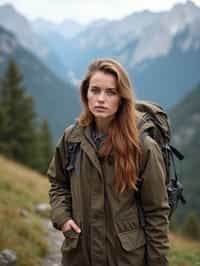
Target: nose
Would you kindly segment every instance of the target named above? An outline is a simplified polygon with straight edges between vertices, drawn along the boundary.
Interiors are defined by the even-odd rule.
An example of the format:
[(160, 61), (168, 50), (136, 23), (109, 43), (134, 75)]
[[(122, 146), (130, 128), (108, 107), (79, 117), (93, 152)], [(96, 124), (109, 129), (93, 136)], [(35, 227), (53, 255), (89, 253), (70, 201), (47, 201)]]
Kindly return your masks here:
[(105, 100), (105, 93), (103, 91), (98, 95), (98, 99), (96, 99), (100, 102), (104, 102)]

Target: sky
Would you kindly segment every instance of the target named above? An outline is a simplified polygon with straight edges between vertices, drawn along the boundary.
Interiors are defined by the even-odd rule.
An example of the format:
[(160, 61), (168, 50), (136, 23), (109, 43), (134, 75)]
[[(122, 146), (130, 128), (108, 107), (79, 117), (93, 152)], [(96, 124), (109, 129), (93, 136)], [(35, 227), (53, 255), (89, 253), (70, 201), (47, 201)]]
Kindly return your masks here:
[[(119, 19), (132, 13), (136, 11), (141, 11), (147, 9), (152, 11), (156, 11), (169, 10), (174, 4), (179, 3), (184, 3), (188, 0), (121, 0), (0, 0), (0, 5), (7, 3), (14, 4), (15, 8), (30, 19), (42, 18), (50, 21), (59, 23), (66, 19), (70, 19), (80, 22), (78, 23), (86, 24), (97, 19)], [(196, 4), (200, 7), (200, 0), (192, 0)]]

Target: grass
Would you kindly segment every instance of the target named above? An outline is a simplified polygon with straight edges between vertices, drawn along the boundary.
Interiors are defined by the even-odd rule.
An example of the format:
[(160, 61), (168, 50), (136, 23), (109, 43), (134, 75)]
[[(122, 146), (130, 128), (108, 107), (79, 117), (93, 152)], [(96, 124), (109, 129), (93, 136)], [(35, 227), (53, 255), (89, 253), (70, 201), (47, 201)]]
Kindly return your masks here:
[(200, 243), (199, 241), (195, 241), (188, 239), (182, 237), (174, 234), (170, 234), (171, 249), (170, 252), (170, 266), (200, 266)]
[[(41, 223), (41, 219), (35, 211), (35, 206), (39, 203), (44, 202), (48, 202), (48, 183), (47, 179), (33, 171), (12, 161), (6, 159), (0, 156), (0, 231), (0, 250), (7, 248), (14, 250), (17, 254), (18, 260), (15, 266), (38, 266), (41, 258), (47, 254), (48, 250), (48, 246), (45, 240), (46, 232)], [(28, 211), (28, 216), (23, 216), (20, 209), (24, 209)]]

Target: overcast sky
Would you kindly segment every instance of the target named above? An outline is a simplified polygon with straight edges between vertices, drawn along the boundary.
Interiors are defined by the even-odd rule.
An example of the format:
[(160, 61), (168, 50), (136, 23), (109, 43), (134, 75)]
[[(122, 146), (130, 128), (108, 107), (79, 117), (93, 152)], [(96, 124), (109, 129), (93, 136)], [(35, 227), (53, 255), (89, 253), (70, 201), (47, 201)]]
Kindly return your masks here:
[[(82, 23), (87, 23), (100, 18), (115, 19), (121, 18), (135, 11), (140, 11), (146, 9), (154, 11), (166, 10), (171, 8), (175, 3), (185, 3), (187, 0), (0, 0), (0, 5), (6, 3), (12, 3), (16, 8), (19, 11), (31, 19), (34, 19), (39, 17), (50, 20), (56, 22), (60, 22), (66, 19), (72, 19)], [(193, 2), (200, 6), (200, 0), (193, 0)]]

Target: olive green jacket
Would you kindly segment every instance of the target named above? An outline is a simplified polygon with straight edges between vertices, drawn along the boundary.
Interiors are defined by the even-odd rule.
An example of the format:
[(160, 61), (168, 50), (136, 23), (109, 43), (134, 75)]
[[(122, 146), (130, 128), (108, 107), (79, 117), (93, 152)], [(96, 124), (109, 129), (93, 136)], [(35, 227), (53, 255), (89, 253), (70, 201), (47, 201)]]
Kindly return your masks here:
[[(61, 249), (63, 254), (62, 261), (63, 265), (70, 266), (142, 266), (146, 265), (151, 266), (164, 266), (168, 265), (167, 253), (169, 248), (168, 233), (168, 215), (169, 209), (165, 181), (165, 168), (161, 152), (156, 142), (147, 135), (142, 142), (142, 159), (140, 163), (140, 170), (141, 178), (144, 180), (141, 191), (142, 205), (144, 209), (145, 217), (145, 230), (140, 226), (139, 222), (134, 190), (128, 189), (120, 193), (115, 190), (113, 185), (114, 159), (112, 155), (105, 159), (99, 159), (97, 153), (96, 147), (91, 137), (91, 127), (83, 128), (79, 126), (66, 128), (63, 135), (59, 140), (54, 156), (51, 162), (47, 173), (51, 184), (49, 192), (50, 199), (50, 203), (52, 207), (52, 220), (55, 227), (59, 229), (64, 222), (71, 218), (79, 225), (82, 233), (78, 234), (71, 230), (64, 233), (65, 239)], [(74, 167), (70, 173), (65, 171), (68, 159), (67, 142), (71, 142), (80, 143), (80, 148), (75, 160)]]

